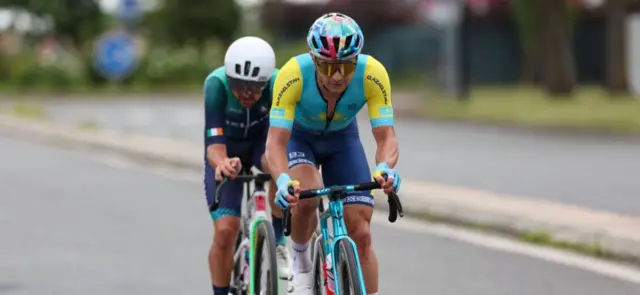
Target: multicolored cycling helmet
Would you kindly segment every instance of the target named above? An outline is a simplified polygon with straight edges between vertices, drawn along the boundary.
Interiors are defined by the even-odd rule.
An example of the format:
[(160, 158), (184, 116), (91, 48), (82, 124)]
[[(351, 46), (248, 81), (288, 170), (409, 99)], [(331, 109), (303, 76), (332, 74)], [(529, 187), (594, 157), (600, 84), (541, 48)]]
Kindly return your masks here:
[(307, 38), (307, 42), (311, 52), (314, 56), (326, 59), (335, 60), (343, 60), (351, 58), (357, 55), (361, 52), (364, 41), (364, 37), (362, 31), (357, 23), (349, 16), (339, 13), (328, 13), (315, 20), (309, 31)]

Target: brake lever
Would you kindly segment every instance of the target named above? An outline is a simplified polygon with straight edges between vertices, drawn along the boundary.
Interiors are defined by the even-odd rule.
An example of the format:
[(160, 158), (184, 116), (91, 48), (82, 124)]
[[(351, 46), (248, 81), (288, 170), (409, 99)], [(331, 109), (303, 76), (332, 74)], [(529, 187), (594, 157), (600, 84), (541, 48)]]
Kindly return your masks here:
[(213, 202), (212, 203), (209, 207), (209, 211), (211, 212), (215, 211), (218, 207), (219, 203), (219, 197), (222, 187), (229, 179), (228, 177), (224, 176), (222, 181), (217, 181), (216, 179), (216, 189)]

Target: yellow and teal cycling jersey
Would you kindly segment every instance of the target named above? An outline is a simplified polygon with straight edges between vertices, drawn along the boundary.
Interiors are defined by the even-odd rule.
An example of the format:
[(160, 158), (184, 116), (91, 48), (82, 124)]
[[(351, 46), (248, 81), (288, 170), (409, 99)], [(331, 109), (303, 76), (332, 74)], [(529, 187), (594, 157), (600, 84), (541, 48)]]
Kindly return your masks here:
[(294, 122), (306, 129), (317, 131), (335, 131), (347, 128), (366, 103), (368, 107), (370, 122), (372, 127), (393, 126), (394, 122), (393, 108), (391, 102), (391, 89), (388, 74), (384, 66), (376, 59), (368, 55), (362, 54), (358, 56), (354, 77), (338, 102), (332, 120), (327, 121), (327, 105), (318, 88), (313, 60), (309, 53), (304, 53), (292, 58), (281, 68), (273, 85), (273, 97), (270, 115), (270, 126), (283, 128), (291, 130)]

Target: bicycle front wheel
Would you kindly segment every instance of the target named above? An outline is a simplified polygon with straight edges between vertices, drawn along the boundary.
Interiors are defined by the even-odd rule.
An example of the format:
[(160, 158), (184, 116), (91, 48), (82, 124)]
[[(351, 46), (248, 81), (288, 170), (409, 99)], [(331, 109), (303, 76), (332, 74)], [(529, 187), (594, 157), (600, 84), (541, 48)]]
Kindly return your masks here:
[(340, 294), (349, 295), (365, 295), (366, 293), (364, 286), (364, 282), (360, 280), (359, 272), (360, 268), (356, 258), (356, 251), (348, 239), (342, 239), (335, 245), (334, 254), (336, 257), (337, 276), (335, 280), (336, 287), (340, 289)]
[(318, 240), (316, 243), (317, 237), (322, 235), (318, 233), (314, 233), (314, 235), (312, 238), (313, 251), (311, 252), (313, 256), (312, 263), (313, 261), (313, 275), (314, 279), (313, 292), (314, 295), (322, 295), (326, 294), (325, 289), (325, 280), (324, 276), (325, 264), (325, 257), (324, 249), (322, 245), (322, 240)]
[[(254, 241), (251, 248), (254, 254), (251, 262), (251, 268), (250, 295), (278, 295), (278, 286), (279, 280), (276, 256), (276, 242), (274, 230), (270, 222), (266, 220), (259, 220), (254, 227)], [(262, 265), (266, 258), (268, 261), (266, 265)], [(265, 276), (263, 276), (263, 270), (267, 270)]]

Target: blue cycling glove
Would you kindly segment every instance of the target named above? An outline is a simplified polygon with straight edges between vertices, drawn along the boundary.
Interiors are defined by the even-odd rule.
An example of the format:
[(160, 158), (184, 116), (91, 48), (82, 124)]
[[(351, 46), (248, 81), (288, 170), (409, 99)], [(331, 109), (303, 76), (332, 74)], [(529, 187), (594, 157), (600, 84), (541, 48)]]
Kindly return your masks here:
[(282, 209), (286, 209), (289, 205), (289, 201), (287, 201), (286, 196), (289, 195), (288, 188), (294, 185), (299, 185), (298, 181), (293, 181), (288, 174), (284, 173), (278, 177), (276, 181), (277, 189), (274, 202), (278, 207)]
[(380, 176), (382, 176), (382, 174), (386, 174), (388, 178), (393, 178), (393, 187), (396, 194), (399, 190), (401, 182), (401, 178), (397, 170), (390, 168), (386, 162), (381, 162), (383, 163), (378, 164), (375, 169), (374, 178)]

